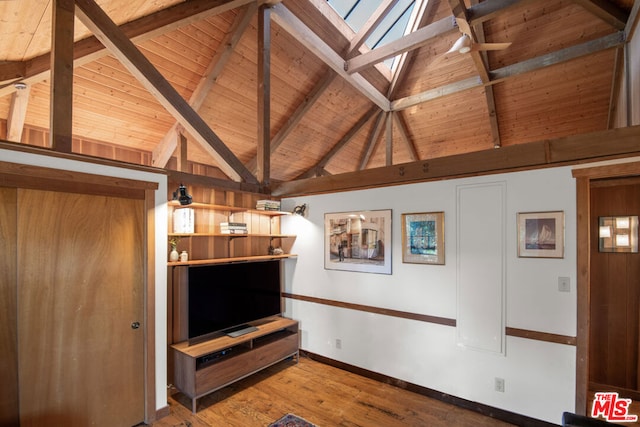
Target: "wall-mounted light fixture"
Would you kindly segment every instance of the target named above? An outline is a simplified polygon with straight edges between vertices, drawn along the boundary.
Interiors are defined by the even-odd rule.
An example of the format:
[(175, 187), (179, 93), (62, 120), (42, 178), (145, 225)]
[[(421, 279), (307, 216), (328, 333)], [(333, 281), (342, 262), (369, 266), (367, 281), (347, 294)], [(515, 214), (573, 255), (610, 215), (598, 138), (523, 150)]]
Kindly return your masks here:
[(292, 214), (299, 215), (304, 217), (307, 206), (306, 204), (302, 204), (297, 206), (293, 209)]
[(187, 191), (186, 187), (182, 184), (181, 183), (178, 189), (178, 200), (181, 206), (182, 205), (190, 205), (192, 202), (192, 196), (187, 193)]
[(609, 217), (599, 217), (599, 252), (615, 252), (638, 253), (638, 216), (611, 216)]

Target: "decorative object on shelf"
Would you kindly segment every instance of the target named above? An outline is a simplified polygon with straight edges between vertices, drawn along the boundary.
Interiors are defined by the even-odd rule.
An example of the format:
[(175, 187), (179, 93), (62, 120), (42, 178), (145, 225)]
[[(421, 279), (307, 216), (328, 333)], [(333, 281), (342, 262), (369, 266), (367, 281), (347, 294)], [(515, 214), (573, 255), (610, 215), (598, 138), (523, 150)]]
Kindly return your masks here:
[(292, 214), (302, 216), (304, 217), (307, 206), (306, 204), (302, 204), (297, 206), (293, 209)]
[(182, 184), (181, 183), (178, 189), (178, 195), (177, 199), (181, 205), (190, 205), (192, 202), (192, 196), (187, 193), (187, 191), (186, 187)]
[(171, 249), (169, 256), (169, 261), (172, 262), (177, 262), (179, 259), (179, 254), (177, 250), (177, 245), (179, 241), (179, 237), (170, 237), (169, 242)]
[(564, 258), (564, 211), (551, 211), (549, 212), (538, 212), (518, 213), (517, 218), (518, 250), (518, 257), (551, 258)]
[(366, 272), (371, 273), (391, 274), (391, 210), (376, 210), (372, 211), (360, 211), (325, 214), (325, 257), (324, 265), (325, 269)]
[(278, 247), (269, 246), (268, 251), (269, 255), (282, 255), (284, 254), (284, 250), (282, 248)]
[(402, 259), (403, 263), (437, 264), (441, 265), (445, 265), (444, 212), (432, 212), (430, 213), (414, 213), (402, 214)]
[(281, 202), (276, 200), (258, 200), (256, 204), (256, 210), (278, 211), (280, 211), (281, 207)]
[(599, 252), (638, 253), (638, 216), (608, 216), (606, 217), (599, 217)]
[(187, 262), (188, 260), (188, 254), (186, 250), (183, 250), (180, 254), (179, 258), (180, 262)]
[(173, 214), (173, 232), (187, 234), (194, 233), (195, 227), (194, 208), (180, 208), (178, 209), (174, 209)]

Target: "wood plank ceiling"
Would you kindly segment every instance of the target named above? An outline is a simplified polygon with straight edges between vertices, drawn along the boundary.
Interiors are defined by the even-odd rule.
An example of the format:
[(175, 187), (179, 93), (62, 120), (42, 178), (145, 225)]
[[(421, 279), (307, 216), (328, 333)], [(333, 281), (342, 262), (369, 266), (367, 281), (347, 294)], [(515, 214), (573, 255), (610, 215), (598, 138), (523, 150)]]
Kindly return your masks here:
[[(118, 42), (108, 51), (91, 34), (97, 30), (92, 0), (76, 0), (72, 114), (73, 152), (192, 172), (237, 181), (285, 181), (361, 170), (609, 129), (615, 114), (615, 75), (619, 73), (625, 38), (639, 7), (633, 0), (494, 0), (488, 1), (430, 0), (422, 6), (417, 32), (372, 50), (358, 44), (362, 37), (349, 28), (325, 0), (286, 0), (272, 4), (265, 14), (271, 31), (260, 30), (259, 17), (263, 12), (256, 0), (153, 0), (101, 0), (96, 3), (117, 26), (98, 38), (109, 45), (115, 33), (121, 33), (158, 74), (157, 80), (146, 67), (135, 70), (123, 63), (127, 48)], [(38, 0), (0, 0), (0, 139), (47, 147), (51, 113), (50, 58), (54, 2)], [(474, 42), (512, 43), (506, 50), (447, 53), (469, 22)], [(170, 112), (162, 88), (160, 96), (144, 82), (165, 79), (182, 102), (168, 102), (180, 112)], [(267, 147), (268, 176), (255, 179), (260, 149)], [(381, 61), (392, 54), (406, 52), (398, 72), (393, 73)], [(270, 52), (262, 66), (268, 78), (260, 71), (261, 41)], [(380, 11), (396, 2), (381, 0)], [(26, 89), (16, 89), (16, 82), (26, 83)], [(198, 117), (189, 118), (189, 107)], [(179, 145), (181, 133), (187, 145)]]

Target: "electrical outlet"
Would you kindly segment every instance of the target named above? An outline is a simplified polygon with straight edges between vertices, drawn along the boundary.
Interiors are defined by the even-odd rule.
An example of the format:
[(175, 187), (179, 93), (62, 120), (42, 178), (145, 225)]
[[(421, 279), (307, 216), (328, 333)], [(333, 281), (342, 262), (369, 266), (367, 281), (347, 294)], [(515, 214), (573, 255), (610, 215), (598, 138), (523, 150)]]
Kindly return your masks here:
[(558, 290), (561, 292), (570, 292), (570, 278), (568, 277), (558, 277)]
[(336, 339), (335, 341), (335, 345), (336, 349), (340, 349), (342, 348), (342, 344), (341, 339)]
[(500, 392), (504, 392), (505, 390), (505, 380), (502, 378), (495, 377), (495, 391)]

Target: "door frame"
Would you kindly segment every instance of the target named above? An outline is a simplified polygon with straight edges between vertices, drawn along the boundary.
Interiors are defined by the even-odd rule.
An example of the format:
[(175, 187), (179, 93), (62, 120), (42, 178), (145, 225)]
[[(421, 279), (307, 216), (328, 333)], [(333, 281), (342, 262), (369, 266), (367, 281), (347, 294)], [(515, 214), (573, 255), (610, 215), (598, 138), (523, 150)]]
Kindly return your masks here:
[(591, 215), (590, 206), (591, 200), (590, 195), (591, 181), (599, 179), (633, 177), (640, 176), (640, 161), (636, 158), (618, 161), (604, 162), (595, 165), (573, 169), (572, 173), (576, 181), (576, 204), (577, 216), (576, 220), (577, 232), (577, 315), (575, 412), (582, 415), (587, 415), (589, 370), (590, 294), (591, 287), (590, 276), (590, 253), (591, 249), (590, 227)]
[[(125, 178), (90, 174), (67, 170), (0, 161), (0, 186), (65, 192), (138, 199), (144, 201), (144, 258), (144, 294), (143, 299), (144, 321), (143, 328), (144, 338), (143, 342), (144, 356), (144, 423), (150, 423), (156, 420), (156, 396), (155, 309), (155, 192), (159, 186), (157, 182), (144, 181)], [(74, 160), (84, 161), (75, 157)]]

